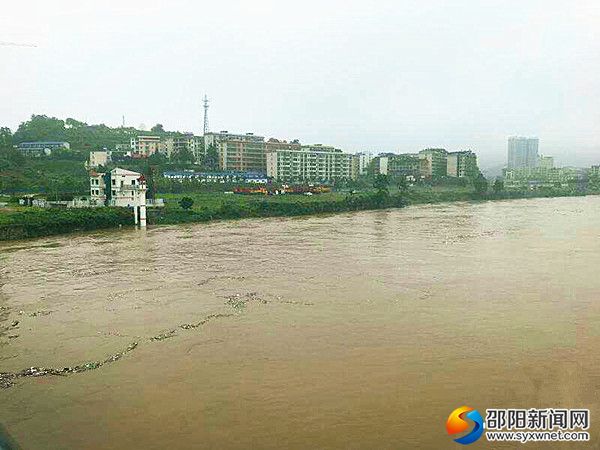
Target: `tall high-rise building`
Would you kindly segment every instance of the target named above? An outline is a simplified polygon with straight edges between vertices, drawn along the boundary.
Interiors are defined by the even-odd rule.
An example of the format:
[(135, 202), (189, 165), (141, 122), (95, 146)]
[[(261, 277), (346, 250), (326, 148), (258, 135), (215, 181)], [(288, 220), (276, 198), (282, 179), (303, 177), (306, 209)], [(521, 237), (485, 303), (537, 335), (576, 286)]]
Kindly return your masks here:
[(537, 167), (539, 162), (538, 148), (539, 146), (539, 139), (534, 137), (512, 136), (508, 138), (508, 158), (507, 165), (508, 169), (519, 168), (530, 168)]

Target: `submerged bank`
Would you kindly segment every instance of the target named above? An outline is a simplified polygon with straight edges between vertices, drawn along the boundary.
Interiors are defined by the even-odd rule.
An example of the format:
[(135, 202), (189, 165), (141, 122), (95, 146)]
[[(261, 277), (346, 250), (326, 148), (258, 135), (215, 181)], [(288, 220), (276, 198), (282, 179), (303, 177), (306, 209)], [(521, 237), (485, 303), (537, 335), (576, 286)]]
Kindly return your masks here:
[[(548, 197), (583, 196), (588, 194), (580, 192), (537, 192), (533, 191), (515, 192), (480, 193), (465, 191), (422, 191), (410, 190), (406, 192), (389, 195), (384, 193), (334, 194), (328, 196), (272, 198), (241, 197), (230, 198), (216, 197), (212, 201), (203, 203), (192, 209), (182, 209), (175, 202), (163, 209), (150, 210), (148, 216), (148, 225), (165, 225), (249, 218), (298, 216), (341, 212), (398, 208), (413, 204), (435, 203), (461, 201), (483, 201)], [(87, 208), (62, 210), (34, 208), (0, 213), (0, 241), (26, 239), (82, 231), (88, 231), (133, 225), (132, 213), (128, 208)]]
[[(246, 218), (311, 215), (315, 214), (403, 207), (407, 204), (403, 195), (385, 195), (381, 193), (363, 194), (317, 198), (295, 198), (270, 200), (264, 199), (260, 200), (253, 197), (229, 198), (211, 202), (194, 209), (182, 209), (174, 202), (173, 207), (148, 211), (148, 224), (153, 225), (201, 222)], [(73, 208), (64, 210), (33, 208), (0, 213), (0, 241), (24, 239), (61, 234), (78, 231), (89, 231), (114, 227), (133, 225), (132, 211), (127, 208), (112, 208)]]
[(132, 224), (132, 212), (126, 208), (113, 208), (103, 207), (101, 208), (81, 208), (59, 209), (30, 208), (4, 212), (0, 212), (0, 241), (7, 240), (14, 240), (39, 237), (67, 233), (77, 231), (89, 231)]

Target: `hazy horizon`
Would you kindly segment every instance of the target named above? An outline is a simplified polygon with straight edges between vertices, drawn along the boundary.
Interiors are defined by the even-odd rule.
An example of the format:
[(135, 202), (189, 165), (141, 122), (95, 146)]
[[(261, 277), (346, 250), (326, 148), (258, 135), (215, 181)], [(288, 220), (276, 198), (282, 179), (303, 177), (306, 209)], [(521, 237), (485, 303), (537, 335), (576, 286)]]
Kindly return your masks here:
[(384, 1), (371, 6), (361, 2), (306, 2), (299, 4), (267, 1), (218, 3), (177, 1), (168, 3), (132, 1), (108, 8), (101, 4), (60, 0), (52, 3), (29, 1), (6, 5), (0, 24), (0, 91), (5, 102), (0, 105), (0, 125), (14, 129), (34, 113), (118, 126), (124, 114), (128, 126), (163, 124), (165, 129), (200, 133), (202, 125), (202, 97), (206, 93), (212, 101), (209, 113), (211, 131), (253, 132), (268, 137), (334, 145), (346, 151), (411, 152), (427, 147), (443, 147), (449, 150), (471, 149), (478, 153), (481, 167), (505, 163), (506, 140), (509, 135), (538, 135), (542, 154), (553, 155), (560, 165), (600, 163), (600, 116), (599, 43), (600, 5), (596, 2), (489, 1), (484, 5), (474, 1)]

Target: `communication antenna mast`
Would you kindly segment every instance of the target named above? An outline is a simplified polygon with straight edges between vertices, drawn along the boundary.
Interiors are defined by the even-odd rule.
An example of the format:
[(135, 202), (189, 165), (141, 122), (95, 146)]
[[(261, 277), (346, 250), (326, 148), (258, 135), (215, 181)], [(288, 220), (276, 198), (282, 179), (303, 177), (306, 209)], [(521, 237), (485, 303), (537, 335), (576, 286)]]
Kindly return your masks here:
[(205, 136), (209, 131), (208, 112), (209, 105), (209, 101), (206, 95), (205, 94), (203, 102), (204, 114), (204, 123), (203, 132)]

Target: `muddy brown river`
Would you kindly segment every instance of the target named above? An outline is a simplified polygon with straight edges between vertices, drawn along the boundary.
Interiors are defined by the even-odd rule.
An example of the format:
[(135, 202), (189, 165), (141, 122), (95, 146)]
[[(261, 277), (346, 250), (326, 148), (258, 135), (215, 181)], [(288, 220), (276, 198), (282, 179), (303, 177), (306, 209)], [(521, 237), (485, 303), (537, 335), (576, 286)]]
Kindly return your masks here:
[[(260, 219), (72, 235), (0, 244), (0, 372), (22, 375), (4, 379), (0, 394), (0, 423), (24, 449), (226, 449), (395, 448), (451, 449), (460, 447), (446, 434), (445, 421), (452, 410), (465, 404), (484, 412), (486, 408), (589, 408), (591, 412), (590, 444), (525, 444), (525, 448), (600, 448), (600, 196), (415, 206), (399, 210), (374, 211), (305, 218)], [(519, 444), (496, 444), (480, 441), (473, 448), (521, 448)], [(44, 368), (56, 370), (54, 374), (37, 373)]]

